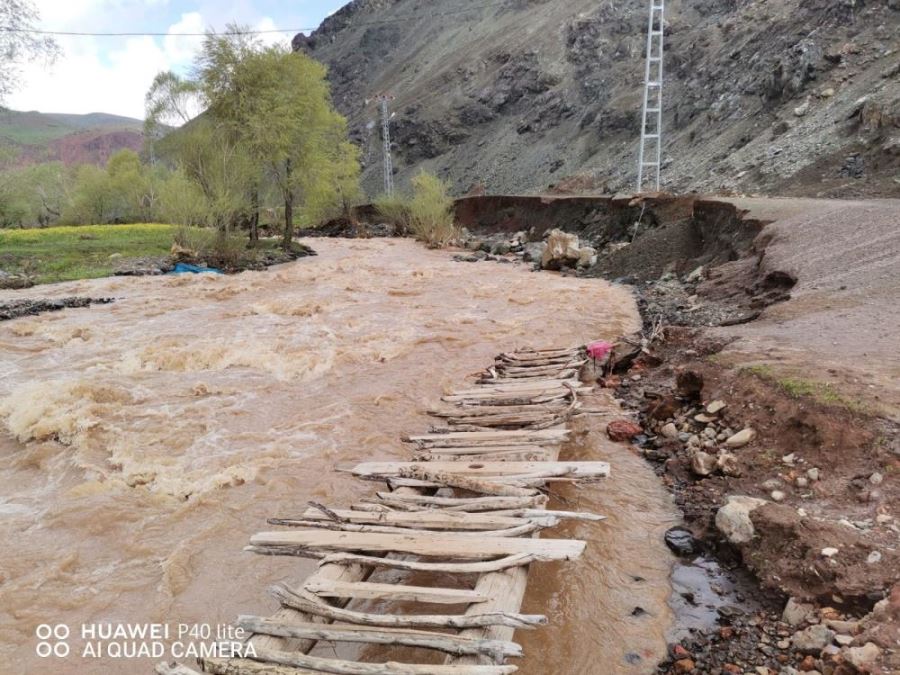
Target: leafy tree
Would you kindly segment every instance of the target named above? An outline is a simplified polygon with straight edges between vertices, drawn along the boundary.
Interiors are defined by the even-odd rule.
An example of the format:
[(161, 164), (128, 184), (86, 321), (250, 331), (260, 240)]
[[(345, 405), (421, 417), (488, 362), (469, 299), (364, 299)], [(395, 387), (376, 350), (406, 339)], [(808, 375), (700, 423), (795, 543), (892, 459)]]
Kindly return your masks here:
[(0, 101), (4, 100), (18, 84), (19, 67), (22, 62), (41, 58), (53, 61), (59, 53), (59, 48), (55, 41), (48, 37), (35, 35), (32, 31), (39, 18), (38, 12), (29, 0), (0, 0)]

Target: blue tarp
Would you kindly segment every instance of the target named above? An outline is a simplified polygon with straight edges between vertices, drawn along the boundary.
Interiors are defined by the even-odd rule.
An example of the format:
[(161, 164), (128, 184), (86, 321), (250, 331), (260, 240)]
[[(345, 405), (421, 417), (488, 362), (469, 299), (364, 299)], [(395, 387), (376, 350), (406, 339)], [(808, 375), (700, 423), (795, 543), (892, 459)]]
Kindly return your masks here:
[(196, 265), (184, 263), (177, 263), (170, 274), (199, 273), (204, 273), (206, 272), (218, 274), (224, 274), (221, 270), (215, 268), (201, 267)]

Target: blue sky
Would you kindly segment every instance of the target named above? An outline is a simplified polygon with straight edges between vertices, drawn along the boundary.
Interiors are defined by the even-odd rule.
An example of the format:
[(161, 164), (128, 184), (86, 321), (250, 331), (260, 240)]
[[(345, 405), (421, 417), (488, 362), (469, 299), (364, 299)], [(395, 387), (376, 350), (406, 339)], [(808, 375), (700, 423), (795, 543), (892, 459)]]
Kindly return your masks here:
[[(52, 30), (99, 32), (157, 32), (170, 34), (165, 37), (59, 37), (58, 41), (63, 53), (56, 63), (49, 65), (41, 63), (27, 64), (22, 68), (22, 87), (9, 98), (7, 105), (12, 109), (72, 113), (105, 112), (143, 118), (143, 96), (157, 72), (168, 69), (185, 70), (202, 38), (177, 37), (180, 32), (202, 32), (209, 28), (221, 30), (232, 21), (259, 29), (314, 27), (349, 0), (230, 0), (226, 2), (173, 0), (32, 0), (41, 13), (40, 28)], [(264, 35), (267, 42), (289, 41), (294, 32)]]

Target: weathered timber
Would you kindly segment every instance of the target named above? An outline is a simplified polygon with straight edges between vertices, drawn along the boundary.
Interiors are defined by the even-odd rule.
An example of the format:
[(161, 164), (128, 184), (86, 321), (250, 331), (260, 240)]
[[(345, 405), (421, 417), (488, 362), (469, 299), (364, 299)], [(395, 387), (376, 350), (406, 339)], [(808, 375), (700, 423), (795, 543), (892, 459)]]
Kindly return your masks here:
[[(429, 473), (447, 472), (475, 477), (493, 478), (526, 474), (530, 474), (536, 477), (562, 475), (573, 477), (606, 477), (609, 473), (609, 464), (605, 462), (492, 462), (474, 460), (469, 462), (430, 462), (427, 467)], [(363, 462), (353, 467), (351, 471), (356, 476), (384, 476), (405, 475), (406, 470), (422, 468), (421, 463), (409, 462)]]
[[(474, 530), (487, 530), (514, 527), (522, 523), (515, 518), (503, 517), (495, 517), (491, 515), (464, 515), (444, 514), (436, 512), (418, 513), (369, 513), (335, 509), (333, 512), (339, 519), (360, 524), (378, 524), (425, 529)], [(310, 508), (303, 515), (304, 520), (327, 520), (327, 515)], [(289, 519), (269, 519), (269, 524), (288, 525), (293, 523)]]
[(477, 510), (488, 511), (502, 509), (533, 508), (546, 504), (547, 499), (545, 495), (521, 497), (499, 497), (495, 496), (479, 497), (447, 497), (429, 496), (414, 494), (400, 494), (388, 492), (376, 492), (377, 497), (383, 499), (389, 498), (393, 500), (438, 507), (453, 507), (462, 506), (485, 507)]
[(532, 628), (546, 623), (546, 617), (542, 615), (529, 615), (512, 612), (467, 613), (463, 615), (434, 615), (416, 614), (412, 615), (392, 614), (387, 615), (352, 611), (327, 604), (311, 593), (301, 589), (292, 589), (282, 584), (274, 586), (270, 589), (274, 597), (284, 605), (333, 620), (362, 625), (384, 627), (445, 628), (480, 628), (488, 626), (499, 625), (515, 629), (520, 628)]
[(486, 453), (491, 453), (540, 451), (545, 452), (545, 446), (529, 444), (516, 444), (514, 445), (493, 445), (487, 446), (479, 445), (458, 447), (460, 446), (452, 446), (429, 449), (427, 452), (435, 452), (443, 454), (450, 454), (463, 456), (468, 455), (474, 456)]
[(496, 661), (501, 661), (505, 658), (522, 656), (522, 647), (514, 642), (461, 638), (455, 635), (406, 629), (377, 628), (347, 625), (325, 625), (313, 623), (297, 624), (285, 624), (254, 616), (240, 616), (236, 625), (245, 630), (254, 633), (315, 640), (370, 644), (396, 645), (427, 648), (458, 655), (471, 654), (483, 654)]
[(284, 546), (307, 547), (314, 550), (333, 551), (357, 551), (406, 553), (415, 555), (462, 559), (475, 559), (520, 553), (528, 553), (547, 560), (571, 560), (580, 556), (585, 546), (585, 541), (562, 539), (527, 539), (482, 537), (466, 537), (442, 533), (417, 533), (405, 535), (356, 533), (325, 531), (289, 531), (260, 532), (251, 537), (250, 545), (271, 547)]
[(338, 553), (329, 555), (323, 559), (321, 563), (326, 565), (339, 564), (363, 565), (411, 571), (458, 574), (481, 574), (499, 571), (515, 567), (527, 565), (538, 560), (533, 554), (518, 554), (487, 561), (462, 563), (436, 562), (424, 562), (390, 558), (384, 558), (351, 554)]
[(319, 597), (373, 599), (382, 599), (441, 604), (467, 604), (484, 602), (488, 598), (471, 590), (363, 582), (307, 582), (303, 588)]
[(502, 452), (496, 453), (492, 452), (480, 453), (476, 455), (461, 455), (445, 454), (441, 452), (421, 451), (414, 453), (413, 458), (416, 461), (430, 462), (439, 461), (453, 462), (466, 461), (471, 461), (474, 456), (483, 461), (527, 461), (531, 462), (549, 460), (549, 455), (547, 451), (543, 450), (525, 451)]
[(198, 672), (190, 668), (175, 662), (161, 662), (156, 665), (154, 669), (157, 675), (200, 675)]
[(514, 672), (518, 669), (514, 666), (485, 666), (481, 665), (463, 666), (444, 666), (407, 664), (391, 662), (383, 664), (375, 664), (355, 662), (311, 656), (303, 653), (264, 649), (256, 650), (255, 659), (262, 662), (276, 663), (280, 665), (311, 669), (315, 671), (340, 675), (500, 675)]
[[(417, 534), (434, 534), (440, 532), (446, 532), (446, 530), (422, 529), (360, 524), (345, 522), (323, 521), (294, 521), (293, 526), (352, 533), (371, 533), (404, 535)], [(468, 531), (452, 530), (453, 535), (461, 537), (516, 537), (531, 533), (543, 528), (555, 526), (559, 522), (551, 518), (533, 519), (523, 523), (521, 519), (517, 519), (518, 525), (498, 530), (488, 530)]]
[(405, 436), (403, 440), (410, 442), (422, 442), (459, 440), (470, 441), (491, 441), (498, 440), (505, 441), (517, 439), (534, 439), (551, 440), (559, 442), (570, 434), (570, 430), (564, 428), (535, 431), (527, 430), (493, 431), (477, 432), (452, 432)]
[(561, 519), (569, 519), (596, 522), (607, 520), (607, 516), (585, 512), (577, 512), (557, 510), (535, 509), (523, 508), (525, 509), (511, 509), (493, 512), (497, 515), (513, 516), (531, 518), (551, 517)]
[(519, 487), (508, 483), (481, 479), (454, 473), (431, 471), (426, 468), (431, 463), (420, 463), (420, 464), (400, 471), (399, 476), (395, 481), (397, 485), (418, 486), (445, 486), (468, 490), (476, 493), (497, 496), (513, 496), (522, 497), (537, 494), (534, 488)]
[[(260, 662), (246, 659), (206, 658), (198, 658), (197, 660), (204, 673), (215, 675), (321, 675), (322, 671)], [(255, 640), (288, 641), (286, 639), (273, 636), (259, 635)], [(285, 610), (295, 614), (294, 610)]]

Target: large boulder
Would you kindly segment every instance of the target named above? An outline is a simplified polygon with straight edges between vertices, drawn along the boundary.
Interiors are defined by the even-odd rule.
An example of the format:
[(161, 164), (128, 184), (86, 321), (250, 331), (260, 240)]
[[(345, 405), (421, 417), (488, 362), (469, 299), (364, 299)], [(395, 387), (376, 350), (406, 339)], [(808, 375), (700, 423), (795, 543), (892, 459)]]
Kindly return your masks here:
[(546, 241), (547, 245), (541, 259), (541, 268), (551, 270), (558, 270), (564, 267), (575, 267), (581, 258), (581, 251), (578, 236), (574, 234), (564, 232), (558, 229), (554, 229), (549, 234)]
[(755, 509), (766, 504), (766, 500), (745, 496), (729, 496), (726, 504), (719, 509), (715, 518), (715, 523), (720, 532), (733, 544), (743, 544), (752, 540), (755, 534), (753, 524), (749, 514)]

